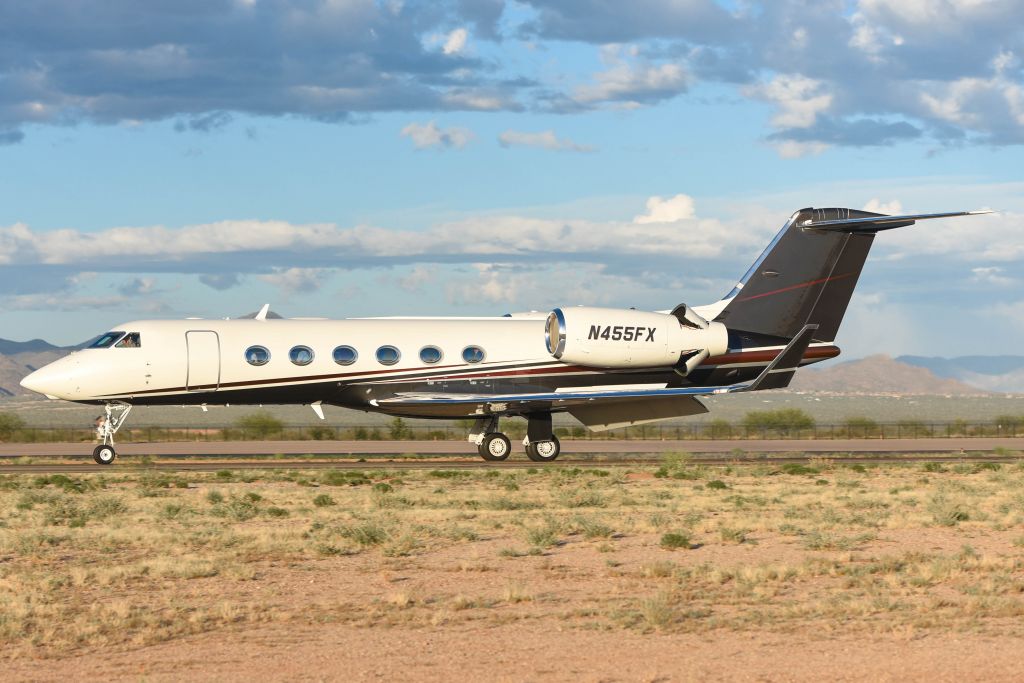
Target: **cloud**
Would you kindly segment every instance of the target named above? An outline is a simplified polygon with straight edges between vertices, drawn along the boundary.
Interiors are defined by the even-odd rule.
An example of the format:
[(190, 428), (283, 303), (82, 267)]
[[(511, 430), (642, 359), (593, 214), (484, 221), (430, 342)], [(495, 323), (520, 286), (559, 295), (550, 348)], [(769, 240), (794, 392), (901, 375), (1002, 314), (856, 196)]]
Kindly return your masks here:
[(452, 31), (447, 36), (442, 47), (443, 53), (447, 55), (453, 55), (461, 53), (465, 49), (468, 37), (468, 32), (463, 27)]
[(258, 276), (258, 279), (281, 289), (287, 295), (317, 291), (319, 289), (324, 278), (324, 269), (320, 268), (275, 268), (273, 273)]
[(1018, 281), (1014, 278), (1003, 275), (1004, 269), (996, 266), (987, 266), (985, 267), (976, 267), (971, 269), (972, 274), (970, 280), (972, 283), (992, 286), (999, 288), (1003, 288), (1016, 285)]
[(226, 221), (177, 227), (155, 226), (119, 227), (96, 231), (35, 231), (22, 223), (0, 228), (0, 264), (4, 264), (0, 285), (26, 282), (19, 272), (36, 272), (38, 284), (54, 283), (81, 271), (195, 274), (209, 287), (226, 289), (238, 283), (238, 274), (250, 274), (289, 291), (306, 291), (318, 283), (323, 269), (358, 269), (414, 265), (474, 263), (486, 260), (509, 262), (624, 262), (638, 259), (646, 264), (689, 258), (729, 260), (737, 254), (753, 253), (771, 234), (776, 217), (728, 222), (697, 216), (690, 198), (683, 195), (666, 199), (654, 198), (647, 202), (647, 212), (633, 222), (529, 217), (514, 215), (480, 215), (439, 223), (420, 230), (397, 230), (365, 225), (344, 227), (328, 223), (296, 224), (280, 221)]
[(436, 269), (424, 266), (416, 266), (406, 275), (398, 280), (399, 286), (404, 290), (410, 292), (417, 292), (422, 290), (424, 286), (434, 281), (436, 277)]
[[(208, 131), (226, 125), (236, 113), (260, 116), (294, 115), (329, 122), (345, 122), (360, 114), (375, 112), (477, 109), (472, 93), (501, 91), (489, 100), (490, 109), (512, 103), (521, 88), (514, 80), (497, 79), (493, 66), (467, 54), (467, 29), (448, 30), (461, 13), (487, 33), (502, 11), (483, 2), (441, 2), (437, 6), (369, 0), (321, 1), (282, 0), (271, 2), (129, 3), (100, 0), (37, 0), (31, 3), (0, 3), (0, 140), (0, 144), (19, 142), (26, 124), (131, 123), (176, 119), (175, 128), (184, 131)], [(441, 49), (429, 49), (423, 37), (446, 31)]]
[(552, 129), (535, 133), (509, 129), (498, 135), (499, 143), (504, 147), (520, 146), (535, 147), (555, 151), (567, 151), (587, 153), (595, 151), (594, 146), (578, 144), (567, 138), (558, 138)]
[(687, 91), (690, 79), (688, 72), (681, 64), (671, 62), (653, 63), (639, 56), (636, 49), (613, 45), (602, 49), (602, 56), (609, 68), (593, 75), (591, 83), (578, 86), (570, 98), (574, 106), (586, 108), (604, 104), (613, 104), (620, 107), (633, 108), (673, 98)]
[(861, 208), (865, 211), (882, 214), (893, 215), (900, 215), (904, 212), (900, 201), (895, 199), (888, 202), (884, 202), (876, 198), (872, 198)]
[(472, 131), (466, 128), (458, 127), (452, 127), (445, 129), (439, 128), (433, 120), (425, 124), (410, 123), (401, 130), (401, 135), (410, 138), (417, 149), (425, 149), (434, 147), (443, 148), (462, 148), (475, 137)]
[(156, 279), (149, 277), (137, 277), (117, 287), (117, 291), (124, 297), (135, 297), (152, 295), (156, 291)]
[(693, 199), (689, 196), (684, 194), (679, 194), (664, 200), (660, 195), (649, 198), (646, 203), (647, 213), (635, 216), (633, 222), (639, 224), (662, 223), (670, 223), (695, 218), (695, 207)]
[(771, 121), (772, 125), (782, 128), (809, 128), (815, 123), (819, 114), (829, 109), (833, 102), (833, 95), (827, 92), (823, 82), (797, 74), (779, 74), (767, 82), (746, 87), (743, 91), (747, 96), (767, 101), (775, 105), (778, 111)]
[(237, 273), (211, 273), (199, 275), (199, 281), (204, 284), (216, 290), (221, 291), (227, 290), (239, 285), (241, 283), (241, 279)]

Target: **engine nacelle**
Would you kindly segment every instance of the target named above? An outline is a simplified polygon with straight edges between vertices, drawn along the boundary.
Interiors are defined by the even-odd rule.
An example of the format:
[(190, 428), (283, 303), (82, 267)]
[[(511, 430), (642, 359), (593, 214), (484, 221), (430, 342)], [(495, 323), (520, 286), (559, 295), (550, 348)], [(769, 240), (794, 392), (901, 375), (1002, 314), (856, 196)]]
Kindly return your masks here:
[(567, 363), (604, 368), (674, 368), (685, 375), (710, 356), (724, 354), (728, 347), (728, 332), (723, 324), (706, 321), (690, 309), (682, 307), (683, 315), (593, 307), (574, 307), (552, 311), (547, 318), (545, 335), (548, 350), (555, 358)]

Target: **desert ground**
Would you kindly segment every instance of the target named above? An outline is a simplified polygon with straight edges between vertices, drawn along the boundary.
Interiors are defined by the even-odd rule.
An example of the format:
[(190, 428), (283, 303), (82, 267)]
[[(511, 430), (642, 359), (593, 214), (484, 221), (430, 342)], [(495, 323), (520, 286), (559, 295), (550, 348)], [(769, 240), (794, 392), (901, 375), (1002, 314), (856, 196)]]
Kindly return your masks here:
[(626, 468), (435, 471), (231, 471), (173, 474), (140, 471), (81, 475), (0, 475), (0, 674), (5, 680), (184, 680), (495, 680), (676, 681), (699, 680), (1020, 680), (1024, 668), (1024, 466), (995, 464), (846, 466), (819, 459), (804, 465), (703, 466), (673, 454), (660, 466)]

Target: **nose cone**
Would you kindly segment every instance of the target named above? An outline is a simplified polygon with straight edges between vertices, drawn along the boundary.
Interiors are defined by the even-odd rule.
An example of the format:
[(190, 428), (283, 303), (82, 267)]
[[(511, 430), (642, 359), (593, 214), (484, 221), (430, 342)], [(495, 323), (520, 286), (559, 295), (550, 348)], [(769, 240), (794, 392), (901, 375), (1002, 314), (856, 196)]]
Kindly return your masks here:
[(42, 394), (51, 399), (58, 398), (57, 394), (59, 390), (59, 380), (55, 375), (50, 366), (46, 366), (31, 373), (20, 381), (20, 385), (26, 389), (37, 393)]

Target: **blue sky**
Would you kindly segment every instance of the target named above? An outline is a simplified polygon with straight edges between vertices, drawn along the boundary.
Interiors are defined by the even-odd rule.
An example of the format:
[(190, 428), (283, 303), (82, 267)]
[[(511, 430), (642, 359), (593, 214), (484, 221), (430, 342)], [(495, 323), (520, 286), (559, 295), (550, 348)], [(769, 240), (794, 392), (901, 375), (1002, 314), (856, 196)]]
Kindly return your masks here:
[(148, 2), (35, 0), (0, 4), (0, 337), (76, 343), (122, 321), (144, 317), (235, 316), (269, 302), (284, 315), (333, 317), (411, 314), (478, 315), (579, 304), (659, 308), (711, 302), (725, 293), (793, 210), (810, 205), (916, 212), (996, 207), (999, 216), (927, 223), (879, 238), (838, 341), (851, 358), (875, 353), (937, 355), (1017, 353), (1024, 328), (1023, 268), (1024, 9), (1009, 0), (714, 1), (710, 0), (376, 2), (369, 0), (173, 0)]

